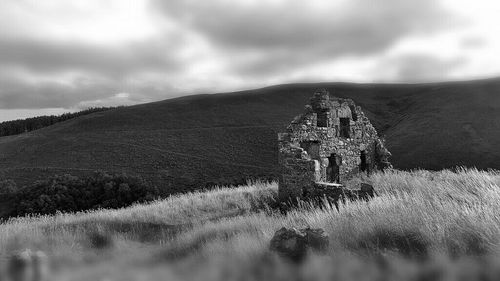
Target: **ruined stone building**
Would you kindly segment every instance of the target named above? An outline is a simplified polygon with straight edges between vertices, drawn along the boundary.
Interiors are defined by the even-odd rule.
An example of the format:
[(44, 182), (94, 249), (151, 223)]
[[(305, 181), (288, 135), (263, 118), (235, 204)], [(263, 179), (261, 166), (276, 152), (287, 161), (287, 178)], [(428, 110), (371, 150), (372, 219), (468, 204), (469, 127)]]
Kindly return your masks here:
[(302, 199), (311, 188), (328, 187), (334, 188), (354, 175), (361, 172), (369, 173), (376, 170), (383, 169), (390, 166), (388, 160), (390, 153), (385, 147), (374, 128), (359, 106), (355, 105), (353, 101), (349, 99), (330, 97), (329, 92), (324, 89), (316, 92), (310, 100), (310, 104), (305, 106), (305, 112), (294, 119), (284, 132), (278, 135), (279, 145), (279, 160), (282, 171), (279, 180), (279, 194), (280, 200), (297, 199)]

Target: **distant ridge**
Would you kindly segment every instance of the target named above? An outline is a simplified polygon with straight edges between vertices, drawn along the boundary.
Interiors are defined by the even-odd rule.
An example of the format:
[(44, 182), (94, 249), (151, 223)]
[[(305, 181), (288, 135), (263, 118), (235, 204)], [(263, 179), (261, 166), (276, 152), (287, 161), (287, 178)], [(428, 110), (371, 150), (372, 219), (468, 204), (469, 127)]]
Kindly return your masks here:
[(249, 178), (273, 178), (277, 173), (277, 156), (276, 133), (298, 115), (316, 88), (327, 88), (332, 95), (352, 99), (361, 106), (379, 132), (386, 140), (388, 149), (393, 153), (392, 162), (397, 169), (424, 168), (434, 170), (459, 166), (500, 169), (500, 107), (500, 78), (472, 81), (417, 84), (374, 84), (328, 83), (289, 84), (231, 93), (190, 96), (127, 107), (82, 116), (25, 134), (0, 138), (0, 178), (12, 178), (19, 184), (26, 184), (49, 175), (65, 173), (84, 174), (99, 169), (115, 173), (139, 174), (156, 183), (168, 193), (182, 192), (220, 184), (242, 183)]
[(12, 120), (0, 122), (0, 137), (5, 136), (15, 135), (32, 131), (40, 129), (61, 122), (84, 115), (109, 110), (117, 107), (92, 107), (87, 109), (76, 112), (69, 113), (65, 113), (58, 115), (46, 115), (27, 118), (21, 119)]

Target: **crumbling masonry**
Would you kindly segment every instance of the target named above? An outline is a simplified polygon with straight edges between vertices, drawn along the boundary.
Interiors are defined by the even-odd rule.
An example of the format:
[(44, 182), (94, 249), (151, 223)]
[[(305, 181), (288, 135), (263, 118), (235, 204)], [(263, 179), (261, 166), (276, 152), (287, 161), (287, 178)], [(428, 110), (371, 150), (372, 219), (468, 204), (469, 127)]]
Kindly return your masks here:
[(330, 97), (329, 92), (325, 90), (320, 90), (315, 93), (310, 101), (310, 105), (306, 105), (304, 113), (296, 117), (287, 128), (286, 132), (278, 134), (279, 144), (279, 160), (282, 171), (279, 180), (279, 200), (304, 199), (311, 190), (334, 188), (360, 172), (368, 173), (390, 167), (389, 158), (391, 154), (385, 147), (374, 128), (359, 106), (356, 106), (352, 100)]

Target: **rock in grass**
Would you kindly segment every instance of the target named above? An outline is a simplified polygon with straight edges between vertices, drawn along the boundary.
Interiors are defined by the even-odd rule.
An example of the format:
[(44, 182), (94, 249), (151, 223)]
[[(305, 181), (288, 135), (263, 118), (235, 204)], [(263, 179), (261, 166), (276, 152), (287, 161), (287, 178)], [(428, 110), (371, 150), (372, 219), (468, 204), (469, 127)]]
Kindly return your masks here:
[(358, 192), (358, 198), (364, 200), (368, 201), (376, 195), (374, 187), (372, 185), (365, 183), (361, 183), (360, 185), (360, 189)]
[(309, 228), (301, 230), (305, 235), (308, 247), (318, 252), (324, 253), (328, 250), (329, 242), (329, 238), (328, 236), (323, 229), (314, 229)]
[(270, 250), (281, 256), (296, 262), (299, 262), (303, 260), (307, 254), (308, 249), (319, 252), (325, 252), (328, 248), (329, 242), (327, 234), (321, 229), (315, 229), (307, 228), (298, 230), (295, 228), (287, 228), (283, 227), (275, 233), (270, 243)]
[(294, 261), (301, 261), (305, 256), (307, 252), (307, 241), (304, 233), (294, 228), (286, 229), (288, 228), (283, 227), (275, 233), (270, 243), (270, 249), (278, 254), (283, 257), (288, 258)]

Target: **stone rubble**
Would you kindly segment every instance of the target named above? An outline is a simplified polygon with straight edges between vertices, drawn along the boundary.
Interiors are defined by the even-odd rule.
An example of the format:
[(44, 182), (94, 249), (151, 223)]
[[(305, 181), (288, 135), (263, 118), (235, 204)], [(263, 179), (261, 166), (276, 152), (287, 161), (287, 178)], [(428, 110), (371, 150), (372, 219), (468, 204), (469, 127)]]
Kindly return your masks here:
[(307, 228), (303, 229), (289, 228), (284, 227), (276, 231), (270, 243), (270, 250), (285, 258), (292, 260), (290, 261), (298, 262), (302, 261), (306, 256), (308, 251), (311, 250), (318, 253), (324, 253), (327, 251), (329, 244), (329, 239), (327, 234), (321, 229), (315, 229)]

